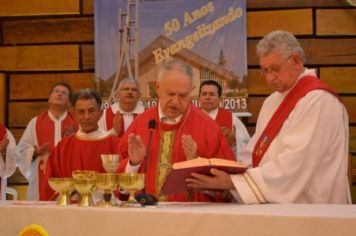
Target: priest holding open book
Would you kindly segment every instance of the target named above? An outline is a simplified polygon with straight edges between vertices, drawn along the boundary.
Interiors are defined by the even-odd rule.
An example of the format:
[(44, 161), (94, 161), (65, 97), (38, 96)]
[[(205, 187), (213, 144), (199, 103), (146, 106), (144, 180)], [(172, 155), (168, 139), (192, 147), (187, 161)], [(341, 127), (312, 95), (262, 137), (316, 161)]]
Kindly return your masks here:
[(140, 172), (146, 173), (146, 192), (157, 197), (159, 201), (213, 201), (217, 200), (215, 194), (207, 194), (203, 192), (184, 192), (166, 195), (162, 194), (162, 188), (173, 163), (180, 162), (196, 158), (200, 156), (207, 158), (220, 158), (230, 160), (234, 160), (234, 155), (219, 126), (209, 117), (197, 108), (191, 102), (191, 93), (194, 88), (193, 70), (190, 66), (176, 60), (172, 60), (163, 64), (159, 71), (156, 90), (159, 97), (159, 102), (157, 106), (147, 110), (136, 118), (128, 130), (123, 136), (120, 146), (120, 151), (123, 159), (119, 167), (122, 171), (127, 173)]
[(252, 167), (242, 174), (231, 175), (217, 169), (211, 169), (210, 176), (193, 173), (192, 177), (187, 179), (188, 186), (198, 189), (222, 189), (229, 190), (238, 202), (244, 204), (269, 203), (303, 203), (326, 204), (350, 204), (350, 193), (347, 175), (348, 155), (348, 116), (345, 108), (337, 96), (328, 86), (318, 79), (313, 71), (304, 67), (305, 58), (303, 50), (297, 40), (291, 33), (283, 31), (275, 31), (264, 37), (257, 45), (257, 51), (261, 68), (261, 72), (270, 88), (275, 91), (264, 102), (257, 121), (256, 132), (244, 150), (240, 159), (245, 160), (252, 159)]

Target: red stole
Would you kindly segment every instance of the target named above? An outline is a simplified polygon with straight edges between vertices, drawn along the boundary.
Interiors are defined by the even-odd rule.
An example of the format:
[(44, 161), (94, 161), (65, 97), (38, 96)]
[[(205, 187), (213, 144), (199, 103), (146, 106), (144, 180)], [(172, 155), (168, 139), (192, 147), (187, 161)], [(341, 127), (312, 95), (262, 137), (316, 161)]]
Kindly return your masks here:
[(215, 120), (221, 127), (225, 127), (231, 130), (232, 130), (233, 126), (232, 115), (230, 111), (220, 108), (219, 109), (219, 110)]
[[(5, 138), (6, 133), (6, 129), (1, 123), (0, 125), (0, 141), (3, 140), (4, 136)], [(0, 191), (1, 189), (1, 176), (0, 178)], [(6, 199), (1, 199), (4, 200)]]
[[(38, 146), (41, 146), (46, 143), (49, 143), (49, 152), (50, 154), (55, 145), (54, 144), (55, 127), (54, 123), (50, 118), (47, 110), (38, 116), (37, 115), (36, 126), (36, 131)], [(67, 116), (61, 123), (61, 138), (68, 136), (75, 132), (78, 128), (78, 124), (74, 117), (67, 111)], [(44, 175), (45, 164), (44, 160), (40, 160), (38, 164), (38, 169), (39, 187), (41, 188), (42, 181), (41, 181)]]
[(0, 125), (0, 142), (5, 136), (6, 132), (6, 128), (1, 124)]
[[(111, 107), (110, 106), (107, 110), (106, 108), (106, 122), (107, 130), (111, 130), (109, 129), (113, 128), (113, 120), (115, 115)], [(120, 137), (124, 134), (125, 130), (124, 120), (122, 115), (120, 115), (120, 134), (119, 132), (118, 137)], [(135, 113), (133, 113), (133, 118), (134, 120), (137, 116), (137, 114)], [(117, 112), (119, 112), (118, 110)]]
[(285, 121), (288, 117), (290, 113), (294, 108), (298, 101), (302, 98), (309, 92), (313, 90), (320, 89), (325, 90), (336, 96), (337, 96), (335, 92), (328, 86), (315, 76), (305, 76), (299, 80), (295, 86), (288, 94), (281, 103), (275, 112), (262, 133), (255, 145), (253, 152), (252, 159), (253, 167), (258, 166), (263, 156), (272, 142), (275, 137), (279, 132)]

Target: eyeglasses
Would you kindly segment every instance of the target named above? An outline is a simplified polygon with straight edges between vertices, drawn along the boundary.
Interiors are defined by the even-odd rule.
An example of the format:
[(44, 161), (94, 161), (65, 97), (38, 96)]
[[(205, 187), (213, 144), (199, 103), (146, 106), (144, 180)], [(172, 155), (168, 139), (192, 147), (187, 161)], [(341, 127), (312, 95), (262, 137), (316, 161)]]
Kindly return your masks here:
[(283, 67), (288, 60), (293, 56), (292, 55), (288, 56), (280, 65), (274, 65), (268, 68), (261, 68), (260, 71), (261, 75), (264, 76), (268, 75), (269, 74), (274, 74), (274, 75), (280, 72)]

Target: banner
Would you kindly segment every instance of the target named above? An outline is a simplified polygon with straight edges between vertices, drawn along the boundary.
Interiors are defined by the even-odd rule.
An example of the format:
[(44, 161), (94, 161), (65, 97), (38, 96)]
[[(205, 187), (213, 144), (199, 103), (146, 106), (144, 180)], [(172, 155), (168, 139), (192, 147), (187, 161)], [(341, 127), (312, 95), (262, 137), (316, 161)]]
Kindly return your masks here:
[(117, 82), (130, 75), (137, 78), (140, 82), (143, 102), (148, 107), (156, 104), (156, 95), (155, 91), (157, 71), (162, 62), (175, 58), (183, 61), (193, 67), (196, 83), (193, 93), (193, 102), (198, 106), (197, 100), (200, 82), (209, 79), (215, 80), (220, 83), (223, 89), (223, 97), (221, 106), (238, 113), (247, 111), (247, 64), (246, 47), (247, 43), (246, 36), (246, 0), (142, 0), (138, 1), (132, 0), (107, 0), (103, 1), (95, 0), (95, 70), (97, 87), (104, 99), (109, 99), (112, 94)]

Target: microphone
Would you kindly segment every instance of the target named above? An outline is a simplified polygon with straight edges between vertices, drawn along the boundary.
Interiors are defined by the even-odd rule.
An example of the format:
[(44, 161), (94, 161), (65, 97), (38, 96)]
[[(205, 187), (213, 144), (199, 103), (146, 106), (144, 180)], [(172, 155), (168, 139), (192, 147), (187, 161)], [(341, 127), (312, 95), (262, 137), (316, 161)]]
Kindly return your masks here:
[[(152, 144), (152, 140), (153, 132), (156, 127), (156, 122), (154, 119), (150, 119), (148, 123), (149, 134), (147, 151), (147, 155), (144, 161), (143, 166), (144, 171), (145, 175), (147, 171), (147, 163), (150, 156), (151, 148)], [(136, 201), (140, 203), (140, 204), (144, 206), (147, 205), (156, 205), (158, 200), (156, 196), (146, 193), (146, 189), (143, 189), (143, 192), (135, 196)]]
[(146, 173), (147, 167), (147, 163), (150, 156), (151, 148), (152, 144), (152, 140), (153, 132), (156, 127), (156, 121), (154, 119), (150, 119), (152, 120), (149, 120), (148, 125), (149, 133), (148, 144), (147, 151), (147, 155), (145, 159), (143, 164), (144, 164), (143, 170), (144, 168), (144, 173)]

